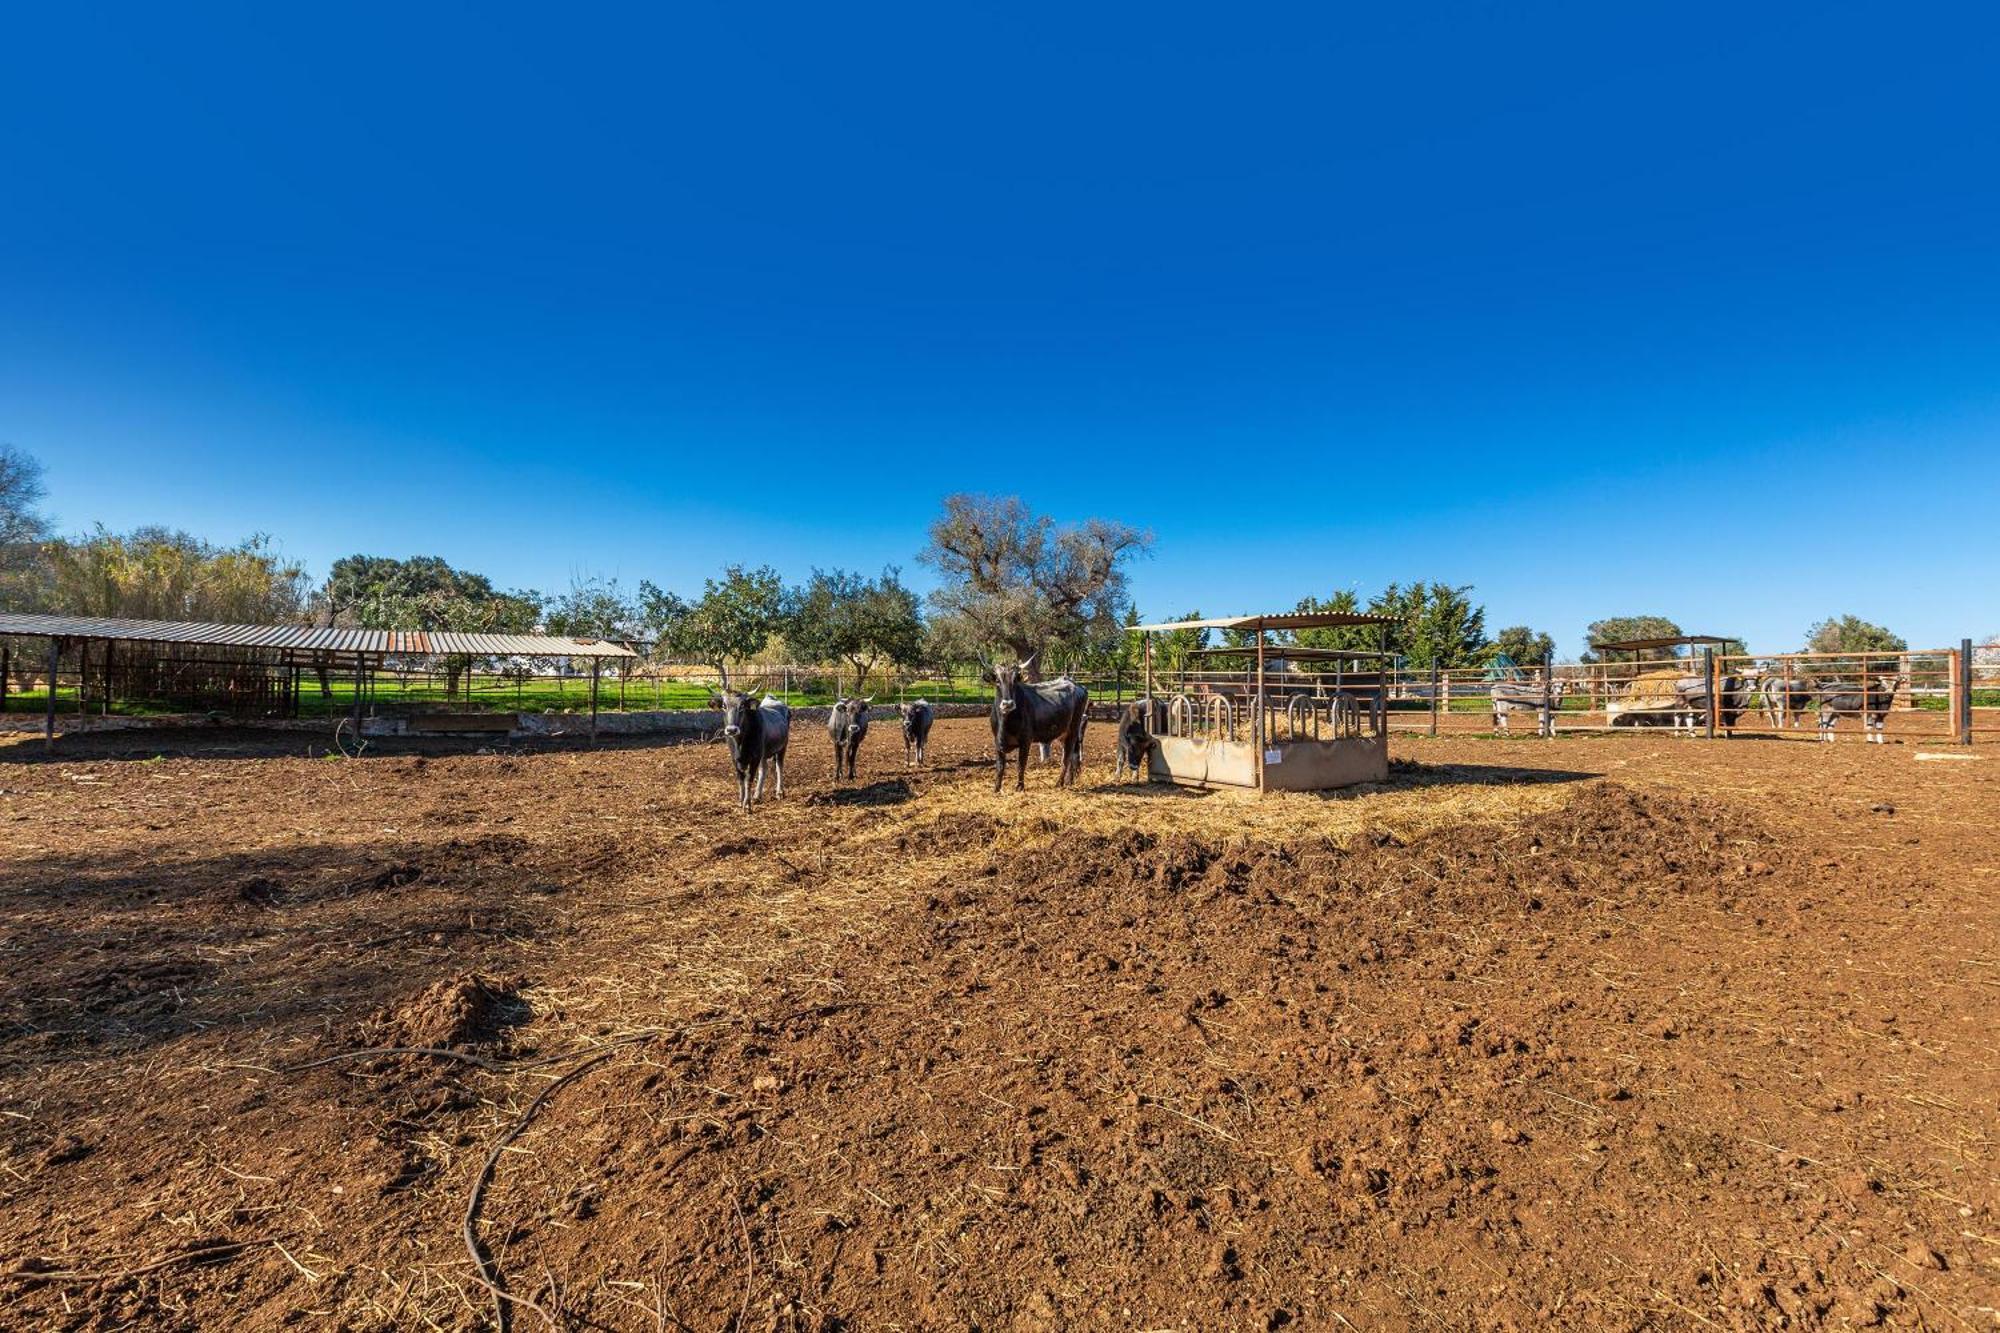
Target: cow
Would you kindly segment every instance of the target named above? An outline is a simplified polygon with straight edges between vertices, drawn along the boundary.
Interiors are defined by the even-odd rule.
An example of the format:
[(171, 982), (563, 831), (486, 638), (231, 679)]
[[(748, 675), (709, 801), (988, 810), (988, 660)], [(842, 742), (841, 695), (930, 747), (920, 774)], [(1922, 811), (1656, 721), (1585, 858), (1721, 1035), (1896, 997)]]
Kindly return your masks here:
[(1864, 727), (1864, 739), (1871, 743), (1886, 744), (1886, 717), (1892, 706), (1895, 695), (1907, 680), (1904, 676), (1871, 676), (1864, 674), (1858, 687), (1835, 684), (1824, 687), (1817, 694), (1819, 740), (1831, 744), (1839, 717), (1844, 713), (1860, 715)]
[[(1710, 684), (1706, 676), (1684, 676), (1675, 682), (1676, 706), (1674, 710), (1674, 726), (1678, 733), (1685, 727), (1685, 734), (1691, 736), (1705, 723), (1710, 707)], [(1722, 730), (1732, 730), (1743, 714), (1755, 706), (1757, 690), (1753, 682), (1744, 677), (1724, 674), (1718, 678), (1715, 705), (1715, 723)]]
[(836, 701), (829, 714), (828, 729), (834, 752), (834, 777), (837, 782), (844, 776), (851, 781), (856, 777), (855, 764), (859, 749), (868, 729), (868, 711), (872, 698), (841, 698)]
[(1788, 680), (1781, 674), (1766, 674), (1758, 684), (1761, 712), (1774, 727), (1782, 726), (1788, 716), (1793, 727), (1800, 726), (1814, 700), (1815, 687), (1812, 681), (1796, 677)]
[(1531, 681), (1501, 682), (1491, 687), (1492, 713), (1495, 730), (1503, 734), (1510, 733), (1509, 718), (1513, 712), (1533, 712), (1537, 714), (1539, 735), (1554, 735), (1553, 719), (1550, 709), (1559, 707), (1571, 684), (1568, 680), (1556, 680), (1549, 686), (1546, 696), (1541, 684)]
[(1057, 785), (1070, 785), (1080, 773), (1088, 702), (1088, 691), (1067, 677), (1043, 684), (1023, 680), (1033, 657), (1017, 665), (993, 667), (995, 695), (991, 716), (995, 753), (995, 793), (1003, 788), (1008, 750), (1019, 749), (1017, 790), (1024, 790), (1029, 745), (1060, 743), (1063, 756)]
[(900, 703), (898, 707), (906, 750), (906, 762), (910, 768), (917, 768), (925, 762), (928, 739), (934, 720), (934, 709), (927, 701), (920, 699), (913, 702)]
[(766, 694), (761, 700), (753, 693), (725, 690), (715, 699), (724, 716), (722, 734), (728, 742), (739, 785), (739, 804), (746, 810), (763, 797), (767, 772), (776, 780), (772, 799), (782, 798), (784, 761), (788, 742), (790, 714), (787, 704)]
[(1120, 716), (1116, 740), (1116, 765), (1114, 777), (1120, 779), (1129, 771), (1135, 779), (1145, 773), (1150, 750), (1156, 702), (1148, 696), (1126, 706)]

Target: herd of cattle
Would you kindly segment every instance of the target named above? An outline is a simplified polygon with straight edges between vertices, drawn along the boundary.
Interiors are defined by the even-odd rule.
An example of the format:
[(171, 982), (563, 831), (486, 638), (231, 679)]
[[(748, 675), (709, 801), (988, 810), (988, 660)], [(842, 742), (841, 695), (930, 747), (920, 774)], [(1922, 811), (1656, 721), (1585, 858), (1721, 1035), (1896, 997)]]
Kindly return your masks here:
[[(1840, 716), (1860, 716), (1867, 741), (1885, 744), (1886, 717), (1906, 677), (1863, 674), (1859, 683), (1730, 675), (1719, 676), (1713, 687), (1706, 676), (1651, 672), (1629, 683), (1607, 711), (1611, 723), (1672, 725), (1677, 732), (1693, 733), (1713, 713), (1717, 728), (1733, 729), (1747, 712), (1759, 711), (1775, 726), (1798, 725), (1816, 710), (1819, 739), (1831, 742)], [(1016, 790), (1024, 789), (1029, 747), (1038, 747), (1045, 762), (1055, 746), (1061, 756), (1058, 786), (1072, 785), (1080, 775), (1089, 699), (1088, 690), (1065, 675), (1047, 683), (1027, 680), (1031, 660), (991, 671), (995, 693), (990, 713), (995, 755), (994, 791), (1002, 790), (1009, 753), (1017, 756)], [(769, 695), (727, 689), (716, 697), (744, 808), (763, 798), (767, 776), (781, 797), (791, 718), (789, 705)], [(1554, 715), (1576, 683), (1559, 679), (1547, 682), (1503, 682), (1490, 687), (1493, 726), (1504, 735), (1516, 713), (1535, 714), (1543, 734), (1552, 734)], [(827, 722), (836, 780), (854, 780), (859, 749), (868, 732), (872, 698), (841, 698), (831, 708)], [(1163, 720), (1156, 700), (1142, 699), (1122, 709), (1115, 748), (1118, 778), (1144, 773), (1150, 738)], [(908, 766), (923, 765), (936, 709), (922, 699), (897, 705)]]
[[(1032, 660), (995, 668), (992, 673), (995, 692), (991, 713), (995, 752), (995, 792), (1002, 790), (1008, 753), (1018, 754), (1017, 789), (1024, 789), (1029, 746), (1038, 746), (1045, 762), (1054, 746), (1061, 756), (1058, 786), (1072, 785), (1081, 773), (1084, 733), (1088, 719), (1088, 690), (1066, 676), (1045, 683), (1027, 680)], [(739, 802), (746, 808), (763, 797), (768, 777), (774, 798), (784, 794), (783, 770), (790, 736), (791, 709), (785, 702), (765, 694), (725, 689), (716, 698), (739, 787)], [(857, 757), (868, 730), (872, 698), (839, 698), (830, 709), (827, 726), (833, 752), (836, 781), (855, 779)], [(936, 709), (922, 699), (897, 705), (908, 767), (923, 765)], [(1144, 755), (1151, 709), (1137, 703), (1126, 708), (1120, 722), (1120, 776), (1129, 765), (1135, 773)]]
[[(1707, 676), (1654, 672), (1628, 683), (1608, 710), (1610, 722), (1637, 725), (1668, 725), (1691, 734), (1713, 711), (1717, 728), (1733, 729), (1747, 712), (1758, 711), (1772, 726), (1799, 726), (1807, 717), (1816, 715), (1819, 740), (1831, 743), (1840, 717), (1859, 716), (1867, 742), (1885, 743), (1886, 719), (1897, 693), (1907, 682), (1907, 676), (1862, 674), (1859, 683), (1774, 676), (1722, 675), (1712, 688)], [(1545, 735), (1553, 725), (1552, 713), (1576, 684), (1559, 678), (1548, 683), (1506, 682), (1491, 687), (1494, 728), (1504, 734), (1513, 713), (1534, 713)]]

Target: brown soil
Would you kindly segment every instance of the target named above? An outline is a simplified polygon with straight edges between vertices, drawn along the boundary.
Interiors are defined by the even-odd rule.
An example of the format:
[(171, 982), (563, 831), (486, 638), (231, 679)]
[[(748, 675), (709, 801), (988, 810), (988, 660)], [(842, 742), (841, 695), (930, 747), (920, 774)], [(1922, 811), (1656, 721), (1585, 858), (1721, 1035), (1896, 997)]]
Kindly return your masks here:
[(939, 724), (931, 772), (903, 774), (892, 736), (836, 787), (822, 746), (802, 743), (785, 803), (740, 814), (722, 755), (709, 746), (299, 759), (297, 737), (74, 738), (56, 763), (30, 743), (0, 747), (0, 1321), (13, 1327), (485, 1327), (495, 1312), (462, 1236), (465, 1207), (515, 1325), (591, 1328), (1695, 1328), (1994, 1328), (2000, 1303), (2000, 1024), (2000, 758), (1917, 763), (1914, 748), (1602, 737), (1551, 742), (1399, 739), (1392, 782), (1331, 798), (1206, 795), (1110, 785), (1107, 749), (1070, 793), (1033, 768), (1027, 795), (992, 795), (979, 722)]

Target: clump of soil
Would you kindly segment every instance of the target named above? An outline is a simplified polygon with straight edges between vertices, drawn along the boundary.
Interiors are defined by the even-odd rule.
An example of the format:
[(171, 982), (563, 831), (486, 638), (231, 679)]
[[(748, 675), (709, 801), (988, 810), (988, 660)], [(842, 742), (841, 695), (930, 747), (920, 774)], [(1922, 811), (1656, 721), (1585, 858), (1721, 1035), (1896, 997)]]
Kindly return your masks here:
[(406, 1002), (381, 1010), (362, 1023), (359, 1034), (361, 1044), (372, 1046), (422, 1047), (460, 1049), (497, 1041), (504, 1031), (532, 1020), (532, 1009), (519, 993), (518, 983), (504, 982), (478, 973), (467, 973), (435, 983)]

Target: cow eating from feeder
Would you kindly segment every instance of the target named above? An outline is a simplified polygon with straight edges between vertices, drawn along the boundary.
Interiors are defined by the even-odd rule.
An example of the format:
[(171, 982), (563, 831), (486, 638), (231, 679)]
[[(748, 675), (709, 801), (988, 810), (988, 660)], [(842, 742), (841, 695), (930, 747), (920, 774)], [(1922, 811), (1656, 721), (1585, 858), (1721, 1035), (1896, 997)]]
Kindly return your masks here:
[(852, 781), (856, 776), (855, 765), (859, 749), (868, 729), (868, 711), (872, 700), (868, 698), (841, 698), (836, 701), (829, 714), (828, 729), (834, 752), (834, 777), (837, 782), (844, 777)]
[(1115, 745), (1116, 761), (1114, 779), (1121, 779), (1129, 772), (1135, 779), (1145, 775), (1150, 752), (1152, 728), (1156, 701), (1150, 698), (1143, 698), (1125, 707), (1121, 714)]
[(1030, 744), (1059, 744), (1062, 757), (1057, 786), (1071, 785), (1080, 773), (1088, 697), (1086, 689), (1066, 677), (1043, 684), (1023, 679), (1033, 660), (1033, 656), (1017, 665), (994, 667), (995, 696), (991, 716), (995, 754), (995, 792), (1003, 788), (1008, 750), (1018, 750), (1017, 790), (1024, 790)]
[(783, 797), (783, 767), (788, 743), (790, 714), (787, 704), (766, 694), (760, 700), (754, 693), (725, 690), (716, 698), (723, 715), (722, 733), (728, 744), (739, 785), (739, 803), (745, 810), (763, 797), (767, 774), (774, 779), (773, 800)]

